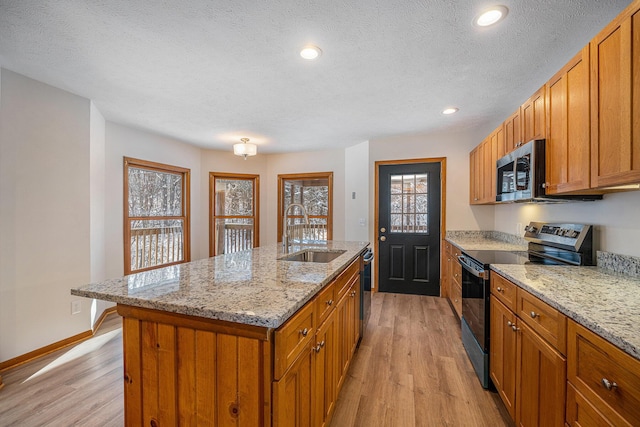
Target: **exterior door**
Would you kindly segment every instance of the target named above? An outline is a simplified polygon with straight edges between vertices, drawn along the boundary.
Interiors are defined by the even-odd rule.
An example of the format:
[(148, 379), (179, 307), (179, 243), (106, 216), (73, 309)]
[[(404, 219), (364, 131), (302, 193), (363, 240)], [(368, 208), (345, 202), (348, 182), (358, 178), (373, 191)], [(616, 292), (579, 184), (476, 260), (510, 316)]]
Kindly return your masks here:
[(380, 291), (438, 296), (440, 292), (440, 264), (441, 192), (441, 162), (429, 163), (409, 163), (386, 165), (379, 165), (378, 176), (378, 210), (379, 214), (378, 245), (379, 254), (378, 281)]

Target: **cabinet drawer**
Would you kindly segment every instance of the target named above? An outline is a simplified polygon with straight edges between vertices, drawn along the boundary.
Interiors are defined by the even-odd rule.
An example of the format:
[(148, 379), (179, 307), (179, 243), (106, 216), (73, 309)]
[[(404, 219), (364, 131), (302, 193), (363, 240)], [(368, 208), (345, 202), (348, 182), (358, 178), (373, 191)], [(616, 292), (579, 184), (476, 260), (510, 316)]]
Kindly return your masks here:
[(343, 272), (339, 274), (337, 278), (334, 280), (336, 292), (334, 301), (340, 300), (350, 287), (350, 283), (353, 276), (359, 274), (359, 269), (360, 263), (358, 258), (353, 263), (346, 268)]
[(607, 426), (614, 427), (615, 424), (613, 424), (606, 419), (607, 418), (579, 392), (575, 389), (571, 383), (567, 383), (567, 396), (566, 421), (569, 426)]
[(557, 310), (542, 301), (521, 288), (517, 288), (517, 316), (533, 329), (541, 336), (562, 353), (566, 355), (566, 325), (567, 321), (566, 317)]
[(490, 272), (490, 278), (491, 293), (512, 311), (516, 311), (516, 298), (517, 286), (505, 278), (494, 272)]
[(274, 339), (275, 343), (274, 379), (278, 381), (301, 352), (313, 338), (315, 333), (314, 310), (314, 303), (306, 303), (298, 312), (276, 331)]
[(640, 425), (640, 362), (600, 337), (570, 319), (568, 326), (568, 380), (586, 399), (614, 425)]
[(315, 311), (316, 320), (315, 324), (319, 327), (329, 315), (337, 303), (337, 299), (335, 293), (335, 282), (331, 282), (331, 283), (318, 293), (314, 300), (315, 306), (314, 313)]

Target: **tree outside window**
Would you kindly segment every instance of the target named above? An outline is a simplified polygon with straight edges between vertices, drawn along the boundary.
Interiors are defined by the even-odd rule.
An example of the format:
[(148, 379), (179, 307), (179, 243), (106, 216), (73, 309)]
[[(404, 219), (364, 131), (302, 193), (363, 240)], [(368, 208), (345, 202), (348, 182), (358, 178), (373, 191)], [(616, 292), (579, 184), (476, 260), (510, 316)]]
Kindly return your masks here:
[(127, 274), (190, 261), (189, 221), (189, 205), (190, 169), (124, 157), (124, 269)]

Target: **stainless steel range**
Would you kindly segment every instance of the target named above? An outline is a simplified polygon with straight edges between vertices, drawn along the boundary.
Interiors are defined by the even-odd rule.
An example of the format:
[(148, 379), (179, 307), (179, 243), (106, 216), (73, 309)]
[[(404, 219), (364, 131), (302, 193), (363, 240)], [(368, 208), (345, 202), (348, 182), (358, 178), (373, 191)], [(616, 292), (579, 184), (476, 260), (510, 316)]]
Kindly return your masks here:
[(489, 329), (490, 264), (536, 264), (559, 265), (593, 265), (592, 226), (580, 224), (556, 224), (537, 222), (531, 222), (525, 229), (525, 238), (528, 242), (528, 250), (520, 252), (488, 250), (463, 251), (458, 260), (462, 267), (462, 342), (484, 388), (490, 388), (489, 372), (489, 348), (490, 344)]

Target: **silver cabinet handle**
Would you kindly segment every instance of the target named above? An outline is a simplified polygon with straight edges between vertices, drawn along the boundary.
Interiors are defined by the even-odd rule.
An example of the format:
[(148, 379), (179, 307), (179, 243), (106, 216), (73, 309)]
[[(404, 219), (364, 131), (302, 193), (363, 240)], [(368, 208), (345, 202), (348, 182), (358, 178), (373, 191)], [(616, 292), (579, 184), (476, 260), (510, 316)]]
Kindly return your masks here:
[(508, 321), (507, 324), (509, 327), (513, 326), (514, 324), (510, 321)]
[(512, 330), (515, 332), (519, 331), (520, 329), (515, 326), (517, 325), (513, 324), (512, 326)]
[(536, 311), (531, 311), (530, 314), (531, 318), (532, 318), (536, 319), (535, 318), (540, 316), (540, 314), (535, 312)]
[(605, 378), (602, 378), (601, 382), (604, 387), (608, 390), (611, 391), (617, 389), (618, 386), (616, 382), (612, 382)]
[(300, 334), (304, 337), (306, 337), (308, 334), (308, 330), (309, 329), (305, 328), (304, 329), (299, 331)]
[(497, 287), (497, 291), (499, 292), (503, 292), (503, 289), (501, 287)]
[(331, 300), (326, 301), (326, 303), (329, 307), (330, 306), (333, 304), (333, 300), (329, 299)]

